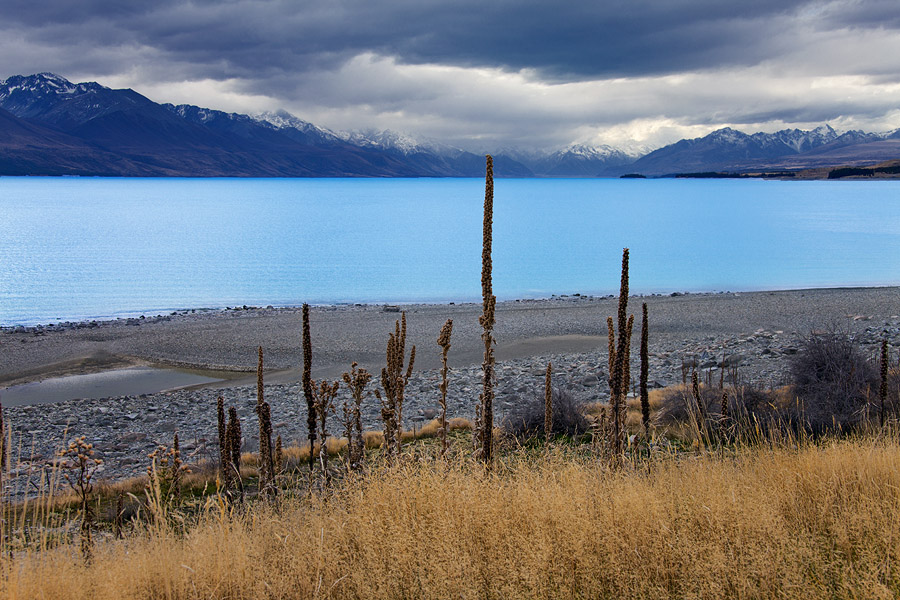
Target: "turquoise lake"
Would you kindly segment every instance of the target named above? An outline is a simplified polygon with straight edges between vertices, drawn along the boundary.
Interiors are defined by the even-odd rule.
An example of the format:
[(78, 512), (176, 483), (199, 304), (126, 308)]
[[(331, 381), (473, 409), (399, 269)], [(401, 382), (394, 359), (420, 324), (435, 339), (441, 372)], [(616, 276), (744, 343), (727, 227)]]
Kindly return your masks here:
[[(27, 324), (169, 312), (176, 309), (249, 305), (294, 305), (304, 303), (459, 301), (480, 299), (483, 179), (134, 179), (1, 177), (0, 182), (0, 325)], [(849, 181), (496, 179), (494, 209), (494, 290), (500, 299), (617, 292), (622, 247), (630, 247), (632, 293), (669, 293), (675, 291), (730, 291), (900, 284), (900, 181)]]

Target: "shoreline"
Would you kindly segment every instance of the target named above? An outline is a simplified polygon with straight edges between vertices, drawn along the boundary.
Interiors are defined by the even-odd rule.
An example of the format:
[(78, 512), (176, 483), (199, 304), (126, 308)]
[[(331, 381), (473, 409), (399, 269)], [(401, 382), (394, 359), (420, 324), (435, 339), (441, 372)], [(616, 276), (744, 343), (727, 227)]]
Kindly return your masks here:
[[(222, 309), (189, 309), (156, 316), (99, 321), (90, 320), (45, 326), (0, 326), (0, 342), (7, 348), (0, 356), (0, 386), (7, 387), (62, 376), (95, 373), (127, 367), (149, 367), (187, 371), (226, 380), (209, 386), (249, 384), (256, 370), (256, 347), (262, 345), (266, 354), (266, 373), (279, 383), (295, 380), (302, 366), (299, 335), (301, 307), (245, 307)], [(816, 288), (743, 292), (678, 292), (629, 297), (630, 311), (639, 314), (641, 301), (650, 305), (651, 332), (669, 337), (680, 329), (688, 338), (701, 334), (718, 338), (733, 330), (765, 327), (802, 332), (799, 323), (820, 327), (854, 316), (854, 305), (860, 304), (856, 312), (877, 312), (884, 319), (900, 313), (900, 286)], [(402, 310), (407, 312), (411, 342), (420, 347), (419, 364), (422, 368), (437, 368), (437, 351), (421, 351), (432, 344), (445, 318), (455, 318), (453, 355), (465, 365), (481, 363), (480, 329), (476, 325), (482, 304), (449, 302), (393, 304), (346, 303), (311, 305), (314, 353), (314, 377), (337, 377), (355, 361), (377, 374), (387, 336)], [(575, 294), (536, 299), (520, 299), (497, 302), (497, 360), (533, 356), (549, 351), (575, 353), (606, 344), (605, 316), (615, 315), (617, 297)], [(784, 305), (788, 301), (799, 303), (794, 307)]]
[[(43, 322), (19, 322), (0, 324), (0, 333), (19, 332), (32, 333), (36, 331), (74, 329), (100, 327), (110, 323), (140, 324), (135, 322), (169, 321), (173, 319), (223, 315), (245, 311), (297, 311), (302, 308), (302, 304), (282, 304), (252, 305), (182, 308), (168, 308), (124, 311), (103, 315), (76, 316)], [(630, 301), (645, 298), (658, 298), (688, 296), (713, 296), (733, 294), (748, 294), (790, 292), (811, 292), (833, 290), (872, 290), (894, 288), (900, 289), (900, 282), (887, 284), (859, 285), (842, 285), (814, 287), (758, 288), (727, 290), (705, 290), (638, 293), (629, 296)], [(402, 307), (425, 307), (481, 305), (481, 299), (457, 299), (451, 300), (368, 301), (309, 302), (309, 307), (329, 309)], [(546, 296), (498, 298), (497, 304), (520, 302), (550, 302), (576, 298), (589, 298), (598, 299), (617, 298), (616, 294), (586, 294), (575, 292), (567, 294), (553, 294)]]
[[(68, 435), (86, 435), (106, 463), (104, 476), (113, 480), (143, 473), (147, 454), (158, 444), (170, 444), (173, 432), (178, 431), (187, 462), (214, 455), (216, 440), (215, 398), (223, 396), (245, 423), (244, 449), (254, 449), (257, 345), (265, 347), (265, 394), (272, 407), (273, 425), (287, 446), (304, 439), (305, 408), (300, 381), (302, 358), (300, 309), (261, 309), (201, 315), (129, 325), (115, 321), (106, 326), (27, 334), (0, 332), (0, 386), (13, 379), (53, 377), (65, 367), (72, 373), (132, 360), (154, 365), (227, 366), (233, 379), (166, 392), (4, 407), (4, 419), (11, 424), (14, 437), (23, 448), (34, 448), (34, 457), (24, 457), (19, 473), (34, 477)], [(649, 386), (658, 388), (682, 382), (682, 365), (695, 365), (703, 377), (718, 382), (724, 360), (726, 384), (734, 366), (742, 382), (773, 387), (784, 384), (789, 364), (804, 334), (833, 327), (852, 334), (865, 352), (874, 356), (885, 336), (895, 354), (900, 346), (900, 287), (879, 287), (720, 294), (630, 297), (629, 312), (639, 315), (635, 327), (639, 332), (641, 303), (647, 301), (650, 318)], [(547, 362), (553, 364), (552, 385), (569, 393), (576, 402), (604, 402), (608, 400), (606, 318), (616, 314), (617, 298), (571, 297), (498, 303), (496, 317), (496, 414), (498, 423), (535, 398), (542, 398)], [(435, 341), (446, 318), (454, 319), (450, 353), (449, 417), (473, 417), (481, 384), (482, 344), (478, 322), (481, 304), (407, 305), (408, 346), (417, 345), (415, 367), (407, 391), (404, 418), (406, 428), (420, 427), (434, 416), (438, 404), (440, 349)], [(371, 306), (313, 307), (311, 312), (314, 380), (338, 380), (354, 360), (375, 375), (383, 368), (386, 340), (400, 314)], [(370, 394), (362, 410), (365, 429), (380, 428), (378, 401)], [(632, 337), (632, 372), (636, 376), (639, 336)], [(347, 392), (342, 385), (335, 403), (339, 407)], [(328, 430), (338, 432), (339, 425), (332, 421)], [(369, 386), (370, 393), (378, 383), (377, 375)]]

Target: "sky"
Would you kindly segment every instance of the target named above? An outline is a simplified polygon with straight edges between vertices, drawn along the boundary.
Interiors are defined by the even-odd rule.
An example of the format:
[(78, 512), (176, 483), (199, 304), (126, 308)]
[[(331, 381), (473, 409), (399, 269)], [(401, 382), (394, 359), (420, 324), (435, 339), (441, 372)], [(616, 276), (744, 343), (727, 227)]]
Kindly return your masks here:
[(895, 0), (796, 1), (792, 0), (541, 0), (316, 0), (4, 0), (0, 5), (0, 78), (50, 71), (75, 82), (94, 81), (113, 88), (129, 87), (158, 102), (186, 103), (245, 114), (284, 109), (307, 121), (336, 130), (392, 130), (481, 152), (508, 148), (547, 150), (575, 143), (646, 150), (729, 126), (749, 133), (797, 127), (805, 130), (826, 123), (839, 130), (887, 131), (900, 127), (900, 4)]

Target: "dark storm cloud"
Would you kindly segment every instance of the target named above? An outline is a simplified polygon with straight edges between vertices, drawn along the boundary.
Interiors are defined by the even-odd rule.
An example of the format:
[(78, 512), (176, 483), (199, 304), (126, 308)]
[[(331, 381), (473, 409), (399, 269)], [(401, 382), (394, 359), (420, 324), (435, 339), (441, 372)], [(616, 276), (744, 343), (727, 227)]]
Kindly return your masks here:
[(725, 124), (749, 128), (834, 122), (853, 127), (896, 127), (900, 118), (900, 11), (895, 0), (759, 0), (747, 3), (728, 0), (495, 1), (397, 0), (386, 2), (367, 0), (77, 0), (0, 1), (0, 77), (51, 70), (67, 77), (132, 87), (158, 101), (187, 102), (243, 112), (284, 107), (315, 123), (335, 128), (392, 128), (429, 136), (474, 149), (502, 145), (554, 146), (579, 141), (659, 145)]
[[(363, 52), (395, 57), (400, 63), (495, 67), (511, 70), (534, 69), (540, 77), (561, 80), (650, 75), (755, 64), (778, 56), (792, 41), (791, 31), (806, 9), (823, 3), (777, 0), (734, 2), (718, 0), (621, 0), (605, 2), (483, 1), (398, 0), (390, 3), (361, 0), (318, 2), (283, 0), (122, 2), (54, 0), (39, 3), (9, 0), (0, 5), (0, 21), (19, 29), (29, 39), (43, 44), (78, 45), (79, 40), (112, 47), (131, 44), (152, 48), (176, 63), (205, 66), (231, 77), (333, 68)], [(886, 27), (889, 4), (876, 2), (870, 10), (868, 5), (840, 6), (818, 17), (823, 27), (841, 26), (841, 18), (860, 26)]]

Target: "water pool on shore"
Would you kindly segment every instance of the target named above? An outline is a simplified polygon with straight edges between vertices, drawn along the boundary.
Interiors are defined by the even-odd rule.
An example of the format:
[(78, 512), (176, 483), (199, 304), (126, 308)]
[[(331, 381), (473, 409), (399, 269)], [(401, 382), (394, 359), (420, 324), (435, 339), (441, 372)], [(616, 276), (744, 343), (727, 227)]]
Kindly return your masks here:
[(130, 367), (93, 373), (55, 377), (0, 389), (0, 396), (4, 406), (18, 406), (51, 403), (82, 398), (99, 398), (132, 395), (149, 394), (194, 385), (217, 382), (222, 380), (183, 371), (146, 367)]
[[(158, 313), (185, 308), (314, 303), (478, 300), (480, 293), (483, 181), (478, 179), (182, 179), (26, 178), (0, 177), (0, 325), (11, 325)], [(863, 182), (723, 180), (498, 179), (495, 184), (494, 223), (494, 290), (500, 299), (539, 297), (568, 293), (605, 294), (617, 291), (622, 247), (631, 247), (631, 290), (637, 293), (882, 285), (900, 284), (900, 181)]]

